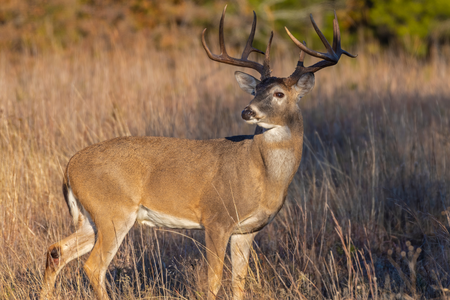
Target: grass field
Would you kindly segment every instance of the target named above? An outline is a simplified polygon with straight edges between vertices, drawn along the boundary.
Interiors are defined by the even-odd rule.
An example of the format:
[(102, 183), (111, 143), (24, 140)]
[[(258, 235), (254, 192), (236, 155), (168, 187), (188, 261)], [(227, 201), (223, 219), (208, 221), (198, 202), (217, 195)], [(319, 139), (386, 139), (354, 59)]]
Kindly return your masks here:
[[(450, 147), (450, 62), (443, 59), (425, 63), (393, 53), (368, 54), (360, 49), (358, 59), (342, 58), (337, 66), (317, 73), (314, 91), (302, 100), (305, 134), (304, 153), (301, 165), (290, 187), (288, 199), (276, 219), (257, 235), (251, 257), (247, 291), (247, 299), (392, 299), (396, 296), (411, 299), (445, 297), (450, 283)], [(252, 133), (254, 128), (241, 119), (240, 112), (252, 98), (237, 87), (233, 74), (236, 68), (211, 62), (197, 43), (195, 47), (166, 51), (156, 50), (151, 44), (141, 41), (131, 46), (118, 44), (105, 51), (101, 46), (32, 56), (2, 53), (0, 59), (0, 299), (35, 299), (41, 287), (47, 247), (74, 231), (61, 190), (63, 170), (71, 156), (88, 145), (118, 136), (154, 135), (196, 139), (205, 139)], [(206, 265), (203, 246), (203, 233), (198, 231), (155, 229), (134, 225), (106, 273), (112, 299), (206, 299)], [(86, 256), (69, 264), (57, 278), (56, 299), (91, 299), (93, 295), (81, 266)], [(289, 76), (296, 63), (297, 51), (292, 47), (288, 52), (275, 52), (272, 61), (275, 76)], [(231, 299), (230, 264), (228, 258), (223, 283), (222, 299)]]

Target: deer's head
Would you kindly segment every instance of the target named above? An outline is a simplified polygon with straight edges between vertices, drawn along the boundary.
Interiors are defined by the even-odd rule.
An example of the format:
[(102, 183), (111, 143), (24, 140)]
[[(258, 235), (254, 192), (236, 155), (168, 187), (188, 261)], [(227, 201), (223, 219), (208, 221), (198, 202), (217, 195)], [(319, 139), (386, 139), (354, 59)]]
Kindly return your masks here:
[[(342, 54), (352, 57), (357, 57), (341, 49), (340, 42), (340, 33), (336, 15), (333, 21), (334, 28), (333, 45), (331, 46), (317, 26), (311, 14), (311, 21), (316, 31), (326, 48), (328, 53), (318, 52), (307, 48), (305, 42), (301, 43), (285, 28), (292, 41), (300, 48), (299, 60), (295, 71), (288, 77), (271, 77), (270, 62), (270, 49), (273, 36), (272, 32), (265, 52), (252, 47), (256, 26), (256, 14), (254, 13), (252, 28), (245, 48), (240, 59), (230, 57), (227, 53), (224, 42), (223, 30), (226, 7), (225, 5), (220, 22), (219, 33), (220, 55), (213, 54), (206, 44), (204, 36), (206, 29), (202, 32), (202, 43), (209, 58), (215, 61), (232, 65), (251, 68), (261, 74), (260, 80), (248, 74), (239, 71), (235, 72), (236, 80), (242, 89), (255, 97), (242, 112), (242, 117), (247, 123), (256, 124), (267, 129), (279, 126), (284, 126), (289, 123), (291, 114), (298, 112), (298, 101), (314, 87), (315, 80), (314, 73), (323, 68), (337, 64)], [(306, 54), (324, 59), (311, 66), (305, 67), (303, 62)], [(251, 51), (266, 55), (263, 64), (247, 59)]]

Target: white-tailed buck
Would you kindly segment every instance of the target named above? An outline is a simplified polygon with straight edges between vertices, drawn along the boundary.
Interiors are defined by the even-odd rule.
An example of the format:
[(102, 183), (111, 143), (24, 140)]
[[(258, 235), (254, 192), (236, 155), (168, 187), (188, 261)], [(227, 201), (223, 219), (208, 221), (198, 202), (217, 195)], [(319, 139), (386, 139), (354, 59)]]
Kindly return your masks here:
[[(209, 58), (218, 62), (254, 69), (262, 75), (260, 80), (238, 71), (235, 76), (240, 87), (255, 97), (242, 112), (242, 118), (248, 123), (257, 125), (255, 136), (239, 136), (209, 140), (191, 140), (161, 137), (120, 137), (89, 146), (74, 155), (70, 160), (65, 171), (63, 186), (64, 196), (77, 229), (72, 235), (50, 246), (46, 255), (46, 267), (41, 297), (45, 299), (51, 295), (58, 272), (70, 261), (92, 250), (84, 268), (98, 299), (108, 299), (105, 283), (105, 272), (125, 236), (135, 222), (150, 226), (186, 229), (201, 229), (205, 231), (208, 268), (208, 299), (214, 299), (220, 289), (224, 260), (227, 244), (231, 236), (232, 286), (234, 299), (243, 299), (250, 248), (255, 235), (274, 218), (283, 205), (289, 185), (300, 164), (303, 144), (303, 124), (298, 102), (314, 87), (314, 73), (323, 68), (335, 65), (342, 54), (355, 57), (341, 49), (338, 22), (335, 16), (333, 44), (329, 44), (311, 17), (311, 22), (328, 52), (323, 53), (308, 49), (305, 44), (301, 43), (286, 29), (289, 36), (300, 49), (300, 57), (294, 72), (287, 78), (270, 77), (269, 55), (272, 33), (265, 53), (252, 46), (256, 25), (255, 13), (250, 36), (240, 59), (230, 57), (226, 52), (223, 33), (225, 9), (223, 10), (219, 31), (220, 55), (213, 54), (206, 44), (203, 30), (202, 43)], [(303, 65), (305, 53), (323, 60), (309, 67)], [(248, 60), (250, 52), (265, 54), (264, 64)]]

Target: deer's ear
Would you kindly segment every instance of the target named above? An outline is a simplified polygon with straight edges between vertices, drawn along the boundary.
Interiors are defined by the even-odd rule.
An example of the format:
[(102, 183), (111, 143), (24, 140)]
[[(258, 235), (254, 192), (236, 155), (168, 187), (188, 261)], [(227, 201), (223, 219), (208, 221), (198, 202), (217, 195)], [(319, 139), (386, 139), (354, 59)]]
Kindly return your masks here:
[(243, 72), (237, 71), (235, 73), (235, 77), (240, 87), (246, 92), (252, 95), (256, 95), (256, 87), (260, 82), (259, 80), (252, 76)]
[(294, 86), (295, 90), (298, 92), (297, 101), (298, 101), (305, 95), (314, 87), (315, 81), (315, 77), (313, 73), (307, 73), (303, 75), (302, 75), (298, 81)]

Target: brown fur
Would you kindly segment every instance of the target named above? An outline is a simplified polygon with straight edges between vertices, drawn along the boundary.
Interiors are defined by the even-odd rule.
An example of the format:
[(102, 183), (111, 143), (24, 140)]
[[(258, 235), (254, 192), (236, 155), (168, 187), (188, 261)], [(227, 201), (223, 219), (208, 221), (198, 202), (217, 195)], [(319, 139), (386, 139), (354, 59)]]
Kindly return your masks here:
[[(88, 147), (74, 155), (67, 166), (64, 180), (63, 191), (72, 216), (77, 225), (77, 232), (48, 248), (47, 263), (41, 296), (46, 299), (52, 292), (58, 272), (71, 260), (92, 250), (84, 268), (98, 299), (108, 299), (105, 283), (105, 272), (124, 237), (137, 220), (148, 225), (168, 226), (174, 228), (201, 228), (205, 230), (208, 266), (208, 299), (214, 299), (220, 288), (226, 246), (231, 236), (232, 284), (234, 299), (242, 299), (249, 254), (254, 235), (273, 219), (284, 203), (289, 185), (300, 164), (303, 142), (303, 123), (298, 101), (314, 87), (314, 75), (310, 73), (335, 64), (342, 54), (352, 56), (340, 48), (340, 38), (336, 20), (334, 26), (333, 49), (328, 45), (327, 55), (310, 50), (290, 35), (293, 40), (303, 51), (295, 72), (288, 78), (270, 77), (269, 54), (272, 34), (265, 55), (264, 65), (247, 60), (249, 54), (254, 51), (264, 53), (252, 47), (256, 24), (255, 14), (250, 36), (241, 59), (231, 58), (225, 51), (223, 32), (224, 9), (221, 20), (220, 39), (221, 55), (213, 55), (206, 45), (203, 31), (202, 42), (209, 57), (215, 61), (256, 69), (261, 75), (262, 81), (242, 72), (234, 73), (241, 88), (255, 97), (245, 109), (242, 116), (247, 122), (258, 125), (254, 135), (212, 140), (191, 140), (156, 137), (123, 137), (102, 142)], [(305, 53), (327, 59), (306, 68), (302, 66)]]
[[(94, 248), (84, 268), (99, 299), (108, 299), (104, 283), (104, 272), (123, 238), (136, 220), (138, 211), (142, 206), (152, 211), (200, 224), (206, 233), (207, 258), (210, 266), (209, 279), (210, 298), (214, 298), (219, 290), (226, 246), (231, 234), (249, 235), (248, 243), (253, 239), (254, 234), (270, 222), (283, 205), (289, 185), (300, 163), (302, 150), (303, 132), (301, 115), (294, 100), (285, 102), (289, 109), (284, 109), (285, 121), (291, 133), (290, 139), (277, 142), (266, 141), (269, 131), (253, 136), (208, 140), (191, 140), (157, 137), (122, 137), (102, 142), (88, 147), (74, 155), (67, 166), (64, 181), (64, 192), (68, 201), (67, 193), (72, 191), (79, 206), (78, 232), (68, 238), (66, 244), (81, 238), (82, 227), (91, 225), (96, 227), (86, 232), (83, 255), (90, 246)], [(270, 161), (270, 152), (277, 149), (292, 149), (295, 159), (292, 171), (282, 180), (272, 177), (271, 167), (275, 162)], [(50, 295), (56, 275), (64, 265), (77, 256), (72, 253), (69, 259), (60, 245), (63, 241), (49, 247), (48, 258), (52, 257), (55, 247), (59, 247), (61, 257), (47, 264), (43, 295)], [(236, 281), (238, 275), (242, 277), (242, 266), (235, 275), (235, 296), (242, 295), (242, 281)], [(92, 238), (97, 229), (97, 242)], [(95, 225), (91, 224), (89, 217)]]

